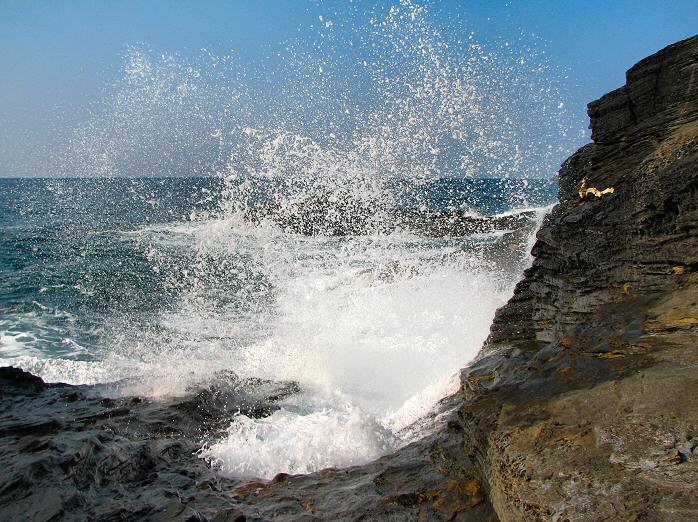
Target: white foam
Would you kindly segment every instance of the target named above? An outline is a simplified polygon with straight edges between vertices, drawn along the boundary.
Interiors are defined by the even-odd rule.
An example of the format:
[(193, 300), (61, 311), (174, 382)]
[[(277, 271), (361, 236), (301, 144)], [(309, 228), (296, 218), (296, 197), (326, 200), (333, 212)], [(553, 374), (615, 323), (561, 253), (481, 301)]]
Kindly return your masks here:
[[(457, 386), (456, 372), (477, 354), (495, 311), (508, 298), (517, 274), (499, 274), (457, 239), (424, 239), (400, 233), (351, 238), (303, 237), (266, 226), (248, 225), (239, 217), (259, 203), (260, 193), (283, 210), (302, 209), (312, 201), (340, 202), (347, 196), (361, 208), (378, 208), (375, 218), (397, 201), (388, 181), (405, 176), (418, 183), (451, 170), (466, 176), (516, 176), (546, 174), (567, 154), (562, 144), (552, 149), (550, 138), (565, 135), (565, 118), (549, 101), (560, 96), (545, 55), (522, 44), (489, 51), (472, 37), (449, 39), (431, 25), (427, 7), (405, 0), (387, 11), (353, 9), (336, 18), (310, 54), (305, 40), (284, 54), (273, 92), (267, 93), (228, 57), (205, 55), (191, 65), (172, 54), (132, 48), (126, 55), (123, 79), (71, 141), (69, 170), (84, 175), (120, 175), (158, 163), (174, 171), (199, 162), (195, 151), (217, 150), (216, 158), (203, 162), (219, 172), (224, 186), (218, 217), (192, 215), (187, 223), (153, 225), (124, 235), (148, 245), (144, 257), (178, 299), (147, 317), (112, 317), (100, 332), (106, 355), (97, 363), (19, 357), (17, 363), (51, 380), (86, 383), (136, 377), (114, 388), (114, 393), (166, 396), (183, 393), (187, 386), (225, 368), (246, 376), (298, 381), (306, 392), (265, 420), (238, 416), (226, 437), (202, 451), (226, 473), (270, 477), (281, 471), (301, 472), (365, 462), (408, 442), (423, 432), (410, 428)], [(6, 334), (8, 355), (16, 356), (19, 337)], [(184, 269), (170, 258), (173, 250), (192, 260)], [(344, 51), (355, 43), (362, 46), (348, 56)], [(267, 70), (264, 63), (251, 77)]]
[(33, 345), (36, 341), (36, 337), (31, 332), (18, 332), (9, 330), (11, 331), (0, 331), (0, 354), (2, 357), (9, 358), (26, 354), (35, 351)]
[(108, 382), (120, 378), (114, 369), (100, 361), (82, 361), (63, 358), (51, 358), (43, 356), (19, 355), (14, 357), (0, 356), (0, 366), (16, 366), (39, 376), (47, 382), (61, 382), (71, 384), (94, 384)]
[[(203, 454), (228, 474), (247, 474), (269, 478), (279, 472), (301, 472), (365, 462), (396, 448), (424, 433), (404, 430), (432, 410), (441, 398), (458, 389), (457, 370), (467, 364), (476, 354), (488, 332), (493, 312), (507, 297), (511, 284), (449, 241), (415, 242), (411, 236), (394, 235), (347, 240), (287, 237), (285, 244), (278, 238), (261, 250), (264, 260), (257, 265), (266, 268), (278, 291), (273, 315), (262, 340), (236, 349), (235, 370), (244, 375), (297, 381), (319, 401), (311, 409), (281, 411), (268, 419), (239, 418), (231, 425), (227, 438), (207, 448)], [(336, 405), (337, 395), (345, 402)]]
[(252, 419), (240, 414), (230, 427), (224, 440), (202, 450), (201, 455), (209, 460), (226, 475), (249, 477), (271, 477), (278, 472), (293, 473), (305, 473), (329, 467), (343, 467), (361, 464), (379, 457), (395, 447), (394, 435), (355, 406), (348, 404), (343, 407), (322, 410), (301, 414), (281, 409), (265, 419)]

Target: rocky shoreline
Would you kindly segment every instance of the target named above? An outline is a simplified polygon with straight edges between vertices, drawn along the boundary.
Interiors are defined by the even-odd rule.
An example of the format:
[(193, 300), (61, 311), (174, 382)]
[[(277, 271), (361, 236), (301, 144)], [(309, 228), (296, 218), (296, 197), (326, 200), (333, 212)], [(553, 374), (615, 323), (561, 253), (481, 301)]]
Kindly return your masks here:
[(15, 369), (0, 369), (0, 461), (4, 467), (0, 485), (0, 519), (7, 520), (452, 520), (483, 521), (556, 520), (560, 521), (639, 520), (695, 521), (698, 517), (698, 159), (698, 36), (668, 47), (633, 66), (627, 73), (627, 85), (589, 105), (593, 141), (567, 160), (560, 171), (560, 200), (540, 229), (533, 252), (535, 259), (508, 304), (499, 310), (479, 359), (462, 373), (461, 391), (443, 400), (443, 411), (451, 412), (434, 434), (365, 466), (326, 470), (303, 476), (280, 475), (266, 483), (222, 479), (195, 453), (206, 436), (230, 422), (220, 411), (247, 407), (250, 415), (269, 415), (278, 400), (296, 389), (294, 383), (240, 382), (230, 375), (196, 389), (184, 400), (154, 403), (143, 399), (103, 399), (96, 388), (43, 383), (39, 378)]

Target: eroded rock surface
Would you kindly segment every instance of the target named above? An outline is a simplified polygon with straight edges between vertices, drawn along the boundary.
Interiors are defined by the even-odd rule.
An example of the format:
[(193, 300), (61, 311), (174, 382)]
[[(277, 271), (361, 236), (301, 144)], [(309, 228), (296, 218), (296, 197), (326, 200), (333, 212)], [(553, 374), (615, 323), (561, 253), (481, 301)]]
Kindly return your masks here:
[[(477, 362), (462, 372), (462, 391), (443, 401), (443, 411), (450, 411), (433, 435), (368, 465), (301, 476), (280, 475), (270, 482), (239, 482), (222, 479), (194, 454), (203, 435), (228, 421), (215, 401), (246, 403), (232, 392), (212, 390), (195, 394), (194, 410), (177, 403), (165, 405), (130, 400), (108, 401), (91, 396), (81, 387), (50, 385), (17, 370), (3, 370), (0, 418), (0, 459), (4, 468), (0, 486), (0, 518), (152, 520), (451, 520), (474, 521), (564, 520), (577, 521), (653, 520), (692, 521), (698, 519), (698, 126), (698, 36), (673, 45), (640, 62), (628, 72), (626, 86), (589, 105), (593, 142), (576, 152), (560, 170), (560, 201), (538, 232), (534, 261), (509, 303), (498, 311), (490, 336)], [(265, 392), (256, 398), (260, 416), (271, 410), (278, 394)]]
[(278, 400), (298, 391), (295, 383), (276, 383), (259, 380), (242, 380), (226, 372), (205, 385), (193, 386), (187, 397), (156, 400), (139, 398), (107, 399), (99, 387), (44, 383), (40, 378), (14, 368), (0, 368), (0, 520), (226, 520), (245, 520), (229, 492), (238, 483), (219, 477), (196, 453), (209, 437), (225, 430), (238, 410), (250, 416), (265, 416), (274, 412)]
[(593, 141), (566, 161), (560, 173), (560, 203), (547, 218), (533, 251), (535, 260), (509, 304), (498, 312), (480, 362), (463, 372), (465, 401), (460, 408), (460, 421), (480, 452), (478, 467), (496, 511), (501, 520), (696, 520), (698, 516), (698, 240), (698, 37), (670, 46), (628, 70), (626, 86), (589, 105)]

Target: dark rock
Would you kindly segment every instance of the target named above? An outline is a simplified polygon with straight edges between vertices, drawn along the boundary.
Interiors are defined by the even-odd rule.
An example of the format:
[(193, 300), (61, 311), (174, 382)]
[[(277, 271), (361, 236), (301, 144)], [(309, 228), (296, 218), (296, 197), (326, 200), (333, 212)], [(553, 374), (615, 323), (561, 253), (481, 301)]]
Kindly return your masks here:
[(532, 232), (538, 223), (538, 217), (536, 211), (524, 211), (517, 213), (489, 216), (474, 215), (461, 211), (428, 212), (417, 209), (404, 209), (394, 212), (393, 222), (402, 228), (427, 237), (462, 236), (468, 236), (476, 234), (491, 234), (495, 232), (514, 231), (519, 231), (523, 232), (522, 236), (526, 236)]
[(205, 385), (194, 386), (184, 397), (159, 400), (138, 398), (104, 399), (98, 396), (108, 391), (105, 387), (73, 386), (62, 384), (46, 384), (39, 378), (15, 368), (0, 368), (2, 399), (0, 403), (0, 461), (4, 465), (0, 481), (0, 520), (233, 520), (242, 521), (246, 518), (236, 507), (236, 501), (225, 491), (237, 486), (238, 482), (220, 477), (196, 454), (202, 444), (227, 428), (238, 411), (251, 416), (266, 416), (277, 409), (276, 401), (300, 390), (295, 383), (275, 383), (258, 379), (241, 379), (229, 372), (221, 373)]
[(375, 199), (361, 199), (354, 196), (345, 189), (318, 195), (297, 195), (295, 199), (286, 203), (251, 209), (248, 209), (246, 218), (256, 224), (263, 220), (273, 223), (286, 231), (311, 236), (337, 236), (362, 235), (384, 229), (387, 222), (385, 216), (388, 208), (385, 202)]
[(0, 397), (4, 395), (28, 393), (29, 394), (35, 393), (41, 391), (47, 387), (42, 379), (18, 368), (10, 367), (2, 367), (0, 370)]
[(389, 233), (399, 229), (428, 237), (467, 236), (478, 234), (489, 234), (501, 231), (519, 231), (525, 234), (530, 233), (538, 223), (536, 211), (523, 211), (518, 213), (490, 216), (482, 216), (457, 210), (436, 212), (413, 208), (390, 208), (383, 203), (359, 200), (347, 194), (339, 196), (308, 197), (303, 201), (283, 206), (260, 208), (248, 212), (247, 219), (256, 223), (266, 219), (286, 231), (309, 236), (335, 236), (364, 235), (378, 232)]

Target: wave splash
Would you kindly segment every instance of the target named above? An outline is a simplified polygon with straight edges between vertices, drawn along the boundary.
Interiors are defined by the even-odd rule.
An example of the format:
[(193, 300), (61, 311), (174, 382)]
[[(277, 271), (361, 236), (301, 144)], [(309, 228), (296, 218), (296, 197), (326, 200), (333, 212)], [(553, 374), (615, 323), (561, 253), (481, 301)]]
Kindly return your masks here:
[[(118, 378), (148, 375), (148, 379), (129, 379), (114, 385), (115, 394), (173, 395), (225, 368), (245, 377), (298, 382), (302, 391), (281, 401), (281, 410), (258, 420), (239, 414), (226, 434), (213, 435), (200, 452), (225, 474), (269, 478), (280, 472), (298, 473), (368, 462), (425, 434), (413, 426), (458, 386), (457, 371), (476, 356), (497, 307), (504, 303), (525, 264), (534, 220), (512, 237), (508, 232), (427, 237), (395, 225), (396, 215), (409, 211), (450, 220), (500, 213), (544, 203), (531, 197), (527, 178), (552, 174), (572, 144), (561, 86), (543, 53), (524, 41), (482, 43), (455, 21), (437, 28), (424, 6), (405, 0), (365, 13), (357, 7), (321, 20), (309, 37), (289, 44), (286, 54), (253, 67), (232, 56), (219, 57), (205, 50), (194, 60), (135, 47), (126, 55), (122, 78), (84, 126), (77, 130), (65, 154), (66, 168), (78, 175), (122, 176), (134, 173), (215, 174), (222, 182), (213, 207), (191, 213), (178, 223), (154, 224), (121, 234), (139, 245), (151, 269), (177, 298), (146, 317), (125, 315), (108, 321), (100, 332), (105, 354), (94, 365)], [(500, 178), (487, 186), (463, 181), (460, 192), (438, 182), (446, 177), (460, 179)], [(273, 70), (276, 80), (272, 90), (260, 82)]]

